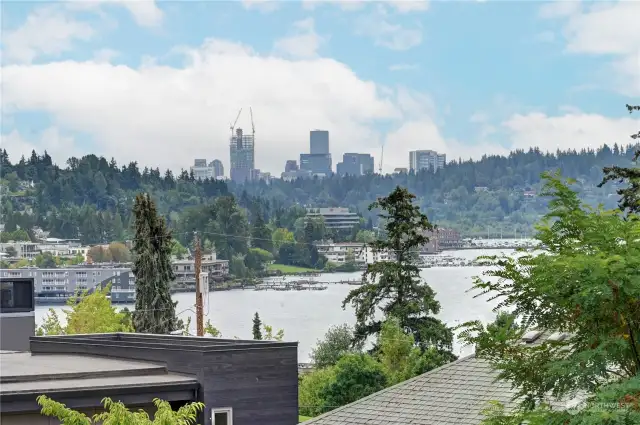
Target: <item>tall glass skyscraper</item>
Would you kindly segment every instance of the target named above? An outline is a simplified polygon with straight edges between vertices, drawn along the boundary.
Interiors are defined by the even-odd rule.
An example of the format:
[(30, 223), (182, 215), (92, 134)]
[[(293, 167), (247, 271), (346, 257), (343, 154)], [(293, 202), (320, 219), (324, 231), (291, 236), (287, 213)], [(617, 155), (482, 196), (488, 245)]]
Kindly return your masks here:
[(329, 131), (323, 130), (311, 130), (310, 133), (310, 154), (321, 154), (325, 155), (330, 153), (329, 148)]

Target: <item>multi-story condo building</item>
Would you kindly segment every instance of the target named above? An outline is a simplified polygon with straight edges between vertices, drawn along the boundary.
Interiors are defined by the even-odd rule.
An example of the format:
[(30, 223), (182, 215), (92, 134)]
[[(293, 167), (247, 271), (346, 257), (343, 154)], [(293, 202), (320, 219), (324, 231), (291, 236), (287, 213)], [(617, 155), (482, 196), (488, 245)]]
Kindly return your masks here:
[(14, 269), (0, 269), (0, 278), (34, 278), (35, 299), (37, 304), (64, 304), (71, 297), (80, 292), (86, 291), (91, 292), (97, 288), (102, 288), (109, 284), (111, 285), (111, 300), (115, 303), (131, 303), (135, 301), (135, 278), (130, 268), (98, 266), (84, 266), (80, 267), (69, 267), (49, 269), (41, 269), (33, 267)]
[(213, 160), (213, 161), (209, 163), (209, 168), (213, 168), (214, 176), (216, 179), (224, 177), (224, 168), (223, 164), (220, 160), (216, 159)]
[(438, 228), (434, 231), (428, 232), (427, 235), (431, 241), (436, 243), (436, 247), (438, 251), (445, 250), (458, 249), (462, 247), (462, 240), (460, 234), (457, 230), (449, 228)]
[(255, 169), (255, 144), (254, 135), (250, 134), (244, 134), (242, 129), (238, 128), (230, 139), (230, 176), (231, 180), (241, 183), (251, 179), (253, 170)]
[(380, 261), (388, 261), (393, 258), (388, 251), (378, 251), (374, 250), (366, 244), (350, 242), (342, 243), (335, 243), (330, 240), (328, 241), (321, 241), (314, 244), (320, 254), (324, 255), (328, 261), (337, 264), (342, 264), (348, 261), (351, 257), (355, 263), (362, 264), (371, 264)]
[(434, 172), (442, 168), (446, 165), (446, 154), (439, 154), (435, 151), (431, 150), (417, 150), (415, 151), (410, 151), (409, 166), (410, 171), (417, 172), (423, 170), (433, 170)]
[[(194, 259), (189, 259), (185, 260), (181, 260), (173, 261), (172, 264), (175, 277), (174, 284), (174, 288), (179, 289), (190, 289), (195, 288), (195, 263)], [(211, 253), (213, 254), (203, 255), (201, 263), (201, 273), (205, 273), (209, 276), (209, 280), (212, 281), (220, 277), (228, 275), (229, 271), (229, 264), (227, 260), (220, 260), (216, 258), (216, 253)]]
[(224, 168), (221, 162), (217, 159), (213, 161), (207, 165), (206, 159), (194, 159), (194, 165), (189, 168), (193, 174), (195, 179), (201, 180), (212, 179), (217, 179), (224, 176)]
[(298, 169), (298, 165), (296, 160), (287, 160), (285, 166), (285, 173), (286, 173), (299, 170)]
[(360, 217), (355, 213), (350, 212), (348, 208), (308, 208), (306, 216), (308, 218), (323, 218), (326, 228), (331, 229), (338, 229), (342, 230), (351, 229), (359, 224), (360, 224)]
[(15, 255), (17, 258), (32, 259), (41, 253), (38, 243), (21, 241), (11, 241), (4, 243), (0, 243), (0, 252), (15, 251)]
[(350, 153), (345, 153), (343, 156), (343, 161), (337, 164), (336, 170), (338, 175), (344, 176), (345, 175), (349, 175), (358, 176), (374, 172), (374, 159), (370, 154)]

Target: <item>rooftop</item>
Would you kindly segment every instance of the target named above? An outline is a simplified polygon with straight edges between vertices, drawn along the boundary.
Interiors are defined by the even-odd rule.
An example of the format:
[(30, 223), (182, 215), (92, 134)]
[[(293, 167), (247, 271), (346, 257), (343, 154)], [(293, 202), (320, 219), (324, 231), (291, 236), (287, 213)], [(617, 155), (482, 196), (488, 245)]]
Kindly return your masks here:
[(84, 390), (102, 390), (111, 388), (138, 387), (148, 388), (152, 386), (171, 384), (187, 384), (198, 385), (194, 378), (168, 373), (165, 366), (146, 362), (133, 361), (93, 356), (61, 354), (36, 354), (21, 352), (0, 352), (0, 365), (2, 370), (0, 394), (4, 397), (12, 395), (42, 393), (53, 391)]
[[(472, 354), (354, 402), (305, 422), (309, 425), (362, 425), (376, 423), (383, 423), (387, 425), (479, 425), (485, 417), (482, 413), (490, 401), (498, 401), (508, 409), (516, 407), (517, 401), (511, 401), (515, 393), (509, 382), (497, 380), (499, 374), (488, 361), (476, 357)], [(557, 334), (537, 332), (527, 334), (524, 343), (536, 345), (546, 338), (557, 337)], [(549, 400), (554, 407), (567, 407), (564, 402)]]
[[(106, 396), (117, 397), (126, 404), (139, 405), (151, 403), (154, 398), (179, 402), (196, 400), (204, 384), (204, 372), (208, 377), (206, 383), (209, 391), (215, 391), (215, 383), (223, 382), (227, 387), (240, 385), (225, 378), (225, 373), (231, 371), (235, 374), (258, 359), (264, 362), (273, 361), (282, 366), (282, 372), (297, 379), (297, 342), (282, 342), (207, 338), (186, 336), (124, 333), (47, 336), (30, 337), (30, 352), (0, 351), (0, 409), (4, 412), (38, 412), (36, 397), (43, 394), (71, 403), (75, 408), (99, 406), (102, 398)], [(234, 379), (242, 379), (244, 375), (234, 375)], [(257, 377), (263, 377), (260, 367)]]

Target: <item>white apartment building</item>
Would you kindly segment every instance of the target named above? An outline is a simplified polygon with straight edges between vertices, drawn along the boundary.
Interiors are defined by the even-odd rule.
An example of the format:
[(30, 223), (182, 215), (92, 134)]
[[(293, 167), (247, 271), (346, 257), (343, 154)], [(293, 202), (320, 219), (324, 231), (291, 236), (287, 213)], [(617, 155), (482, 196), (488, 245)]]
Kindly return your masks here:
[(418, 150), (414, 151), (410, 151), (409, 168), (412, 171), (417, 172), (424, 169), (433, 169), (435, 171), (442, 168), (446, 165), (446, 155), (437, 153), (436, 151), (430, 150)]
[(385, 251), (380, 251), (376, 252), (370, 247), (365, 244), (356, 242), (334, 243), (331, 241), (322, 241), (315, 244), (318, 252), (326, 257), (328, 261), (337, 264), (341, 264), (346, 262), (350, 256), (353, 256), (355, 263), (370, 264), (380, 261), (388, 261), (390, 258), (389, 253)]
[(189, 168), (193, 174), (195, 179), (201, 180), (212, 179), (218, 179), (224, 177), (224, 168), (222, 162), (218, 160), (213, 160), (208, 165), (206, 159), (194, 159), (194, 165)]

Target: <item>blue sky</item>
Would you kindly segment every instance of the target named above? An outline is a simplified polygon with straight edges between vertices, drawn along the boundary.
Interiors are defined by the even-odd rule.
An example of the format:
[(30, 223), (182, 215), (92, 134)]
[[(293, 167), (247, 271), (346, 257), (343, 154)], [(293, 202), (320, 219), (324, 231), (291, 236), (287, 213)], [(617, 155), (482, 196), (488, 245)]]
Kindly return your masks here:
[[(59, 163), (72, 155), (94, 153), (151, 166), (187, 168), (194, 157), (218, 158), (228, 165), (227, 131), (239, 108), (255, 109), (258, 167), (276, 173), (308, 148), (308, 131), (316, 127), (329, 129), (335, 164), (344, 152), (356, 150), (378, 155), (385, 145), (385, 170), (406, 165), (409, 149), (433, 149), (446, 152), (449, 158), (472, 157), (536, 145), (548, 150), (630, 141), (626, 137), (639, 122), (625, 114), (624, 104), (640, 97), (640, 35), (634, 29), (640, 19), (638, 2), (514, 2), (496, 1), (424, 2), (420, 1), (350, 2), (281, 2), (247, 1), (54, 3), (15, 2), (2, 4), (3, 118), (3, 143), (13, 157), (32, 148), (49, 150)], [(245, 113), (240, 122), (246, 129), (250, 124)]]

